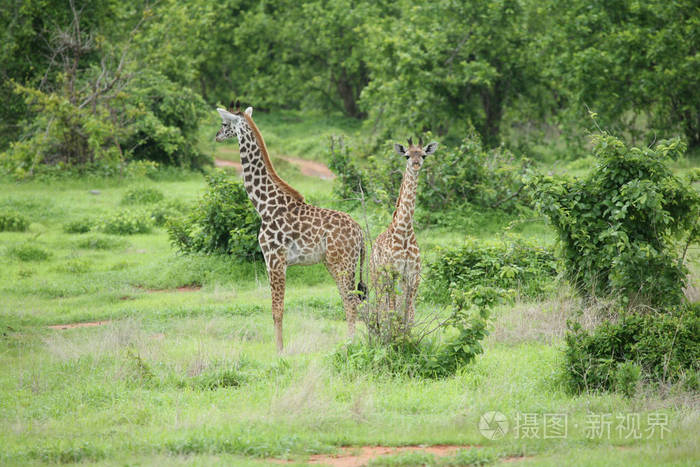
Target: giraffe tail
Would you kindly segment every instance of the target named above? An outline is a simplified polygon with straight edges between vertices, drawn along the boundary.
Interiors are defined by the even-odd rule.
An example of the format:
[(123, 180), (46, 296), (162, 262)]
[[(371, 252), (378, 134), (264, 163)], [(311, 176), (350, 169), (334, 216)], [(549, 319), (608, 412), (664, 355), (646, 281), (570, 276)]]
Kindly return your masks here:
[(362, 278), (364, 266), (365, 256), (365, 249), (364, 238), (363, 238), (361, 247), (360, 256), (360, 260), (359, 281), (357, 287), (358, 294), (360, 301), (364, 301), (367, 297), (368, 289)]

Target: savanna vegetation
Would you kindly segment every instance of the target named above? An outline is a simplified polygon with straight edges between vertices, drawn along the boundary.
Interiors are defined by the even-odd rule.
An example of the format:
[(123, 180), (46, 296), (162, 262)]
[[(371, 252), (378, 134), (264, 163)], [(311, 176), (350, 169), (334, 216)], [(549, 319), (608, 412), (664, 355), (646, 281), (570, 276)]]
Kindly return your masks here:
[[(434, 1), (151, 1), (7, 0), (0, 10), (0, 297), (0, 464), (259, 465), (283, 459), (294, 465), (367, 446), (457, 446), (442, 456), (421, 449), (367, 460), (372, 465), (483, 465), (514, 461), (535, 465), (694, 465), (699, 462), (700, 320), (700, 55), (700, 7), (690, 0), (605, 2), (512, 0)], [(399, 331), (373, 322), (376, 290), (365, 301), (357, 337), (347, 340), (344, 310), (335, 285), (322, 265), (289, 268), (287, 277), (284, 354), (275, 352), (268, 280), (257, 237), (260, 221), (236, 172), (238, 144), (213, 142), (221, 121), (215, 110), (236, 97), (251, 105), (278, 172), (312, 204), (348, 212), (366, 230), (367, 246), (390, 222), (406, 162), (391, 147), (411, 136), (441, 143), (420, 169), (414, 223), (423, 263), (414, 326)]]

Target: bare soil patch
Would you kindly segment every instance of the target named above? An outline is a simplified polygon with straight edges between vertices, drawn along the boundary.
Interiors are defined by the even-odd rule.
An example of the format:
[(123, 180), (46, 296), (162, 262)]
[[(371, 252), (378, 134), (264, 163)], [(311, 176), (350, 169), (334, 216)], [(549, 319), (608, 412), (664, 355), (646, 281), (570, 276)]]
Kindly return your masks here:
[(238, 173), (242, 172), (242, 166), (240, 162), (234, 161), (230, 161), (222, 159), (215, 159), (215, 166), (218, 167), (233, 167)]
[(170, 289), (151, 289), (139, 286), (136, 286), (136, 288), (141, 289), (148, 293), (155, 293), (174, 292), (185, 293), (192, 292), (196, 292), (202, 289), (202, 285), (197, 285), (191, 284), (193, 285), (187, 285), (174, 288)]
[(336, 178), (335, 174), (323, 163), (303, 159), (286, 156), (281, 156), (281, 158), (297, 166), (303, 175), (319, 178), (325, 180), (332, 180)]
[(103, 321), (96, 321), (90, 322), (74, 323), (53, 325), (49, 325), (48, 328), (53, 329), (69, 329), (87, 327), (92, 327), (104, 325), (111, 323), (110, 319)]
[[(403, 446), (399, 447), (377, 446), (347, 447), (342, 448), (340, 453), (336, 454), (322, 454), (312, 455), (307, 462), (309, 465), (327, 465), (335, 467), (360, 467), (379, 457), (410, 452), (418, 452), (432, 454), (436, 456), (441, 457), (452, 455), (460, 450), (473, 448), (477, 446), (438, 445), (431, 446)], [(267, 459), (275, 463), (290, 463), (294, 461), (289, 461), (274, 459)]]
[[(298, 167), (303, 175), (318, 178), (324, 180), (332, 180), (337, 176), (324, 164), (319, 162), (311, 161), (293, 157), (285, 156), (281, 156), (281, 158)], [(215, 158), (215, 167), (233, 167), (238, 173), (242, 172), (242, 166), (240, 162)]]

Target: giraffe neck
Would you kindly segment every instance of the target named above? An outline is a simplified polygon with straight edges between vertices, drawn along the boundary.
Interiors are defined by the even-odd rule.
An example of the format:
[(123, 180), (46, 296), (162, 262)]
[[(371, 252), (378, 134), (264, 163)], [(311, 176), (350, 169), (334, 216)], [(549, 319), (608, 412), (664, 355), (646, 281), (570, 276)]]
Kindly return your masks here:
[(411, 170), (407, 167), (404, 174), (396, 207), (393, 217), (392, 224), (395, 234), (404, 235), (407, 237), (414, 235), (413, 228), (413, 220), (415, 208), (415, 201), (417, 184), (418, 172)]
[(269, 168), (264, 159), (267, 155), (264, 143), (258, 141), (256, 134), (249, 125), (244, 124), (238, 136), (244, 186), (250, 199), (259, 215), (264, 219), (273, 215), (278, 215), (277, 209), (287, 207), (295, 201), (295, 197), (280, 184), (281, 179), (274, 173), (274, 169)]

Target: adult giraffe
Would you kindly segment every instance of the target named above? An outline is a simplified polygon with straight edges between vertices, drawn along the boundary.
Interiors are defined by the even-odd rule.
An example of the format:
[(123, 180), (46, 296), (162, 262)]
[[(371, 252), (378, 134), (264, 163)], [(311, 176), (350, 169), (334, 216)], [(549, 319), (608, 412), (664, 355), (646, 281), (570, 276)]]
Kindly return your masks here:
[[(216, 136), (217, 143), (233, 137), (238, 137), (244, 185), (250, 199), (262, 221), (258, 238), (267, 268), (271, 289), (273, 318), (278, 352), (283, 350), (282, 328), (286, 273), (287, 265), (310, 265), (323, 262), (336, 283), (343, 302), (350, 337), (354, 335), (357, 305), (368, 290), (362, 280), (362, 270), (365, 253), (363, 234), (361, 228), (348, 214), (307, 204), (302, 195), (280, 178), (273, 166), (263, 139), (252, 118), (252, 106), (242, 112), (238, 102), (227, 110), (217, 109), (223, 120), (222, 126)], [(356, 293), (354, 285), (355, 274), (358, 258), (360, 262), (360, 275)]]
[(370, 270), (373, 286), (378, 293), (389, 293), (388, 306), (393, 313), (396, 306), (392, 285), (394, 276), (399, 278), (405, 301), (403, 322), (408, 326), (413, 322), (415, 311), (415, 297), (420, 281), (421, 262), (419, 249), (414, 233), (413, 224), (418, 176), (426, 156), (434, 153), (438, 146), (438, 142), (431, 142), (423, 148), (422, 137), (416, 146), (409, 137), (407, 148), (397, 142), (394, 147), (396, 152), (407, 160), (404, 174), (391, 224), (375, 240), (370, 261)]

